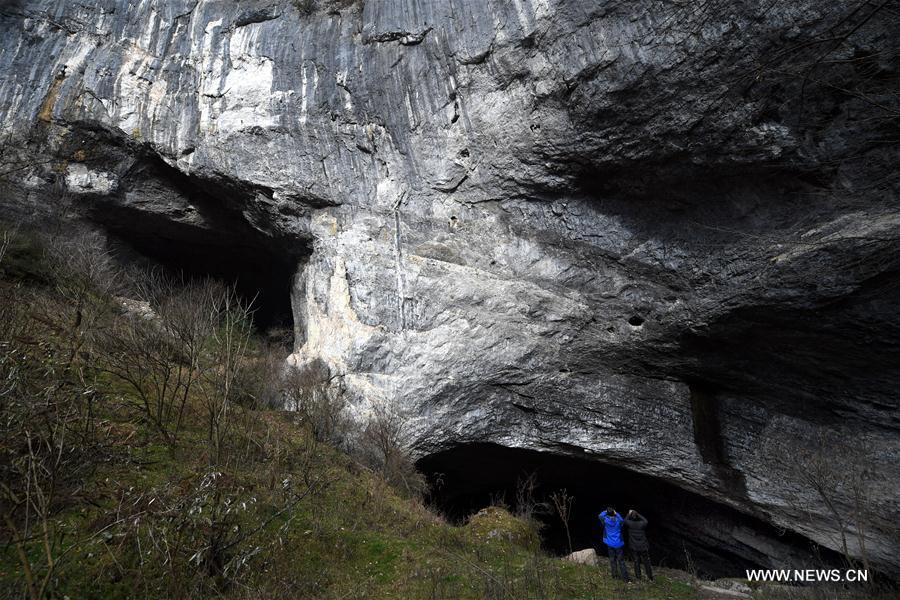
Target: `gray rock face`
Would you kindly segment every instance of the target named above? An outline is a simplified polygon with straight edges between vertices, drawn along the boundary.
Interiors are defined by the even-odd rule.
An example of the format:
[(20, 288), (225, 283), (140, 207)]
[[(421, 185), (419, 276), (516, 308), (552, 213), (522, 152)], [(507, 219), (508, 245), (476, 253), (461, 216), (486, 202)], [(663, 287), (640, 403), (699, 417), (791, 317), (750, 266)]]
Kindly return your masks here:
[[(53, 189), (63, 188), (88, 217), (151, 252), (241, 256), (258, 271), (268, 268), (291, 287), (297, 345), (292, 361), (324, 360), (360, 402), (390, 402), (409, 411), (413, 446), (422, 457), (466, 443), (486, 443), (597, 460), (657, 478), (755, 519), (866, 560), (881, 571), (900, 575), (897, 522), (900, 473), (900, 270), (900, 209), (897, 200), (897, 7), (846, 2), (707, 2), (528, 0), (121, 1), (7, 3), (0, 11), (0, 118), (4, 191), (0, 204), (8, 217), (45, 209)], [(791, 562), (777, 539), (721, 522), (695, 526), (708, 543), (758, 564)]]

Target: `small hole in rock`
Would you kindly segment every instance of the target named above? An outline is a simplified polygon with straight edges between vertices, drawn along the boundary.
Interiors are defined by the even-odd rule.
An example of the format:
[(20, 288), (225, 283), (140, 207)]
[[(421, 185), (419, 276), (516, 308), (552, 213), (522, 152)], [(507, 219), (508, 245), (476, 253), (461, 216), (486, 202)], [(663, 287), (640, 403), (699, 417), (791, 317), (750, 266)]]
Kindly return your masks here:
[(637, 327), (641, 326), (644, 323), (645, 319), (637, 315), (634, 315), (628, 319), (628, 323), (632, 326)]

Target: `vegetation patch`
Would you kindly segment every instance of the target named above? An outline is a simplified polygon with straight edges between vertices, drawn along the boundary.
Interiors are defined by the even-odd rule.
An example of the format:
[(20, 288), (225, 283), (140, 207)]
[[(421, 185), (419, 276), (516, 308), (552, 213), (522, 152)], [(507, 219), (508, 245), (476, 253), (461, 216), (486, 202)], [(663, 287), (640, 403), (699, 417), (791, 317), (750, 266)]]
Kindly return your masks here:
[(508, 542), (523, 549), (534, 550), (540, 546), (540, 539), (536, 530), (534, 523), (513, 515), (504, 508), (493, 506), (482, 509), (469, 518), (466, 529), (474, 541), (487, 543)]

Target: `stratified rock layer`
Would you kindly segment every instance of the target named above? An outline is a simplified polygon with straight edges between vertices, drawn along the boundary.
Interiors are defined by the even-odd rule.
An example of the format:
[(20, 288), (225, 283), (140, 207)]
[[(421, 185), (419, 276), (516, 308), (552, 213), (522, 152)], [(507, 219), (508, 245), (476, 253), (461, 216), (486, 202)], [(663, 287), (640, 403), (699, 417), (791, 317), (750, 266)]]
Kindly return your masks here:
[[(148, 1), (12, 2), (0, 9), (0, 120), (4, 137), (2, 205), (8, 216), (46, 210), (60, 187), (92, 219), (147, 252), (228, 252), (265, 271), (272, 255), (298, 268), (292, 284), (297, 341), (295, 362), (322, 358), (360, 403), (389, 402), (410, 411), (410, 434), (422, 456), (472, 442), (592, 458), (660, 479), (830, 547), (862, 556), (884, 572), (900, 573), (898, 534), (900, 339), (900, 210), (897, 203), (897, 7), (846, 2), (479, 1), (469, 0)], [(776, 542), (723, 523), (695, 524), (702, 537), (738, 556), (782, 564), (789, 558)]]

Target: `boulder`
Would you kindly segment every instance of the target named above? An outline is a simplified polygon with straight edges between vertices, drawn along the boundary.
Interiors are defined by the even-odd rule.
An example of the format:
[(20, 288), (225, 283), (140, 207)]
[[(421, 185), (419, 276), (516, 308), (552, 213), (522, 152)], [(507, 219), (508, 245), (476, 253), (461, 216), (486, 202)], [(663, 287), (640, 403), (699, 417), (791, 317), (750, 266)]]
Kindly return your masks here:
[(582, 550), (576, 551), (564, 557), (564, 559), (575, 563), (593, 566), (599, 566), (599, 559), (595, 549), (591, 548)]

